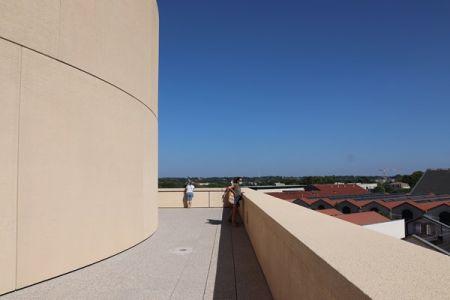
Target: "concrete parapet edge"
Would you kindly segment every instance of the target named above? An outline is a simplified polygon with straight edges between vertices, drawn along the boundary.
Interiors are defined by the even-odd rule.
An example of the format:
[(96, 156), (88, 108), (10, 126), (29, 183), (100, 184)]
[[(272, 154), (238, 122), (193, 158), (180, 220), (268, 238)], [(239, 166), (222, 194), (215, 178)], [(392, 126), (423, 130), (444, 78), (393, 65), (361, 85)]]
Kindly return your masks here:
[[(192, 203), (192, 208), (198, 208), (223, 207), (222, 196), (225, 190), (224, 188), (196, 188), (194, 192), (194, 197)], [(158, 191), (158, 200), (160, 208), (180, 208), (185, 207), (185, 196), (183, 188), (160, 188)]]
[(450, 261), (446, 256), (364, 228), (278, 199), (256, 191), (245, 189), (241, 212), (247, 231), (270, 288), (275, 299), (362, 299), (366, 298), (381, 299), (421, 299), (425, 298), (446, 299), (450, 288)]

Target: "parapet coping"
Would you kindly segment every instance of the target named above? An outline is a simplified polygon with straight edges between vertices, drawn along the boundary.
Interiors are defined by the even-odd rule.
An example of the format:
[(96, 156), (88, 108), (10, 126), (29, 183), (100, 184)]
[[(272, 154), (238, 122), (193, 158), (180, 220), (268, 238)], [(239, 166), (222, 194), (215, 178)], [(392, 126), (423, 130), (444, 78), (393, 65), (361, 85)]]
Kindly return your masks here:
[(244, 189), (245, 201), (250, 201), (267, 214), (285, 230), (302, 244), (306, 246), (340, 274), (351, 282), (369, 297), (376, 299), (420, 299), (424, 298), (445, 299), (450, 289), (450, 261), (447, 256), (421, 247), (330, 216), (319, 214), (309, 209), (283, 201), (269, 195), (249, 189)]

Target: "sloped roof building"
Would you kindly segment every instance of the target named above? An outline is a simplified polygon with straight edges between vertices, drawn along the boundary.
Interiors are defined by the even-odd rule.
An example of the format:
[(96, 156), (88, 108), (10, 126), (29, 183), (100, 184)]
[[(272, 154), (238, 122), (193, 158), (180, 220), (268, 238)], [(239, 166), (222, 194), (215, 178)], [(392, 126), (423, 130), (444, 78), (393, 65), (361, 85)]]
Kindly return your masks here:
[(432, 169), (434, 170), (428, 169), (423, 175), (411, 192), (414, 195), (429, 194), (431, 193), (439, 195), (442, 194), (450, 194), (450, 169)]

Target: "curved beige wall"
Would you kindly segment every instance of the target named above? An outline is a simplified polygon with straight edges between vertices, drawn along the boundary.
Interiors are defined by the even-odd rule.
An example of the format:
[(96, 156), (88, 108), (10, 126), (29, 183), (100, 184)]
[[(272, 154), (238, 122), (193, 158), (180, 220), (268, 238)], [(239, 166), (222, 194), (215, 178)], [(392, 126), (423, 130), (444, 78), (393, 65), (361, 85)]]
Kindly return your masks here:
[(157, 228), (157, 143), (158, 14), (156, 0), (121, 1), (117, 0), (79, 1), (61, 0), (0, 0), (0, 239), (0, 294), (56, 276), (100, 260), (135, 245), (152, 234)]

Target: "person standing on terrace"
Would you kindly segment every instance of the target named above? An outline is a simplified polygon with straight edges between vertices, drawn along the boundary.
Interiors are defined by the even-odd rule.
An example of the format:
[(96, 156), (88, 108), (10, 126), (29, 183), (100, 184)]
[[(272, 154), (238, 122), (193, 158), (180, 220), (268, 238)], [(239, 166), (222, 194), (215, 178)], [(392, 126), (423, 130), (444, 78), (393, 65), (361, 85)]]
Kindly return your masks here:
[(237, 177), (233, 179), (232, 184), (229, 188), (229, 189), (232, 194), (234, 199), (233, 202), (232, 210), (231, 215), (231, 221), (232, 225), (237, 226), (238, 224), (237, 219), (238, 209), (242, 195), (240, 184), (242, 183), (242, 179), (241, 177)]
[(189, 180), (185, 188), (185, 191), (187, 203), (187, 208), (191, 208), (192, 204), (192, 200), (194, 196), (194, 191), (195, 187), (190, 180)]

